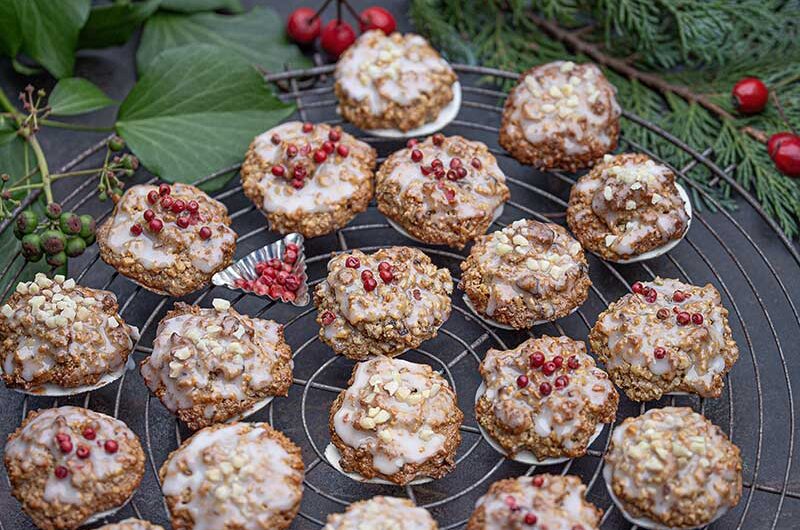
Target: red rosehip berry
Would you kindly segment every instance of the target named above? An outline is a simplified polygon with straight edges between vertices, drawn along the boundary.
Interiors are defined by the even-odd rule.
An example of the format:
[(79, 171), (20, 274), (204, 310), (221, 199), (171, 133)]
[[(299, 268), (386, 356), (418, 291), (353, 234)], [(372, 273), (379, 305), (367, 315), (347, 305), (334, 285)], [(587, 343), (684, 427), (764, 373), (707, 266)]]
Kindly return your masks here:
[(679, 312), (676, 317), (676, 320), (679, 325), (684, 326), (689, 324), (691, 320), (690, 314), (687, 312)]
[(154, 190), (151, 190), (147, 195), (147, 199), (148, 203), (153, 204), (154, 204), (158, 201), (159, 195), (158, 191)]
[(130, 228), (130, 233), (135, 236), (138, 236), (142, 234), (142, 227), (138, 224), (132, 224)]
[(167, 196), (162, 197), (160, 203), (161, 207), (167, 210), (171, 209), (172, 206), (174, 202), (174, 200), (171, 196), (167, 195)]
[(573, 355), (568, 358), (567, 364), (569, 369), (574, 370), (580, 367), (580, 363), (578, 359), (577, 356)]
[(324, 50), (332, 56), (337, 58), (349, 48), (356, 41), (356, 36), (354, 31), (350, 24), (341, 20), (331, 20), (322, 30), (320, 43), (323, 50)]
[(79, 445), (76, 451), (76, 456), (80, 459), (85, 459), (89, 457), (90, 455), (90, 450), (87, 446), (81, 445)]
[(148, 227), (151, 232), (155, 233), (159, 233), (163, 228), (163, 223), (160, 219), (156, 218), (154, 218), (148, 223)]
[(662, 347), (656, 347), (654, 350), (654, 357), (657, 359), (663, 359), (666, 355), (666, 350)]
[(787, 131), (776, 133), (770, 136), (767, 143), (767, 149), (768, 153), (771, 158), (775, 155), (779, 146), (785, 141), (789, 141), (797, 137), (794, 133)]
[(163, 183), (159, 185), (158, 192), (161, 197), (168, 195), (171, 193), (171, 187), (167, 184)]
[(274, 176), (279, 177), (283, 177), (285, 174), (285, 170), (284, 166), (280, 165), (273, 165), (271, 169), (271, 172)]
[(194, 200), (192, 200), (187, 203), (187, 210), (192, 213), (194, 213), (198, 211), (199, 207), (199, 203)]
[(566, 375), (560, 375), (555, 379), (554, 383), (556, 388), (559, 389), (563, 388), (567, 386), (569, 382), (569, 377)]
[(308, 7), (300, 7), (291, 13), (287, 21), (286, 31), (288, 36), (294, 41), (301, 44), (310, 44), (320, 35), (321, 25), (320, 17), (315, 17), (315, 11)]
[(349, 154), (349, 149), (346, 145), (341, 144), (337, 146), (337, 152), (341, 157), (346, 158)]
[(529, 381), (528, 377), (524, 375), (520, 375), (516, 380), (517, 386), (520, 388), (524, 388), (528, 385)]
[(544, 382), (540, 383), (539, 388), (539, 393), (543, 396), (548, 396), (552, 391), (552, 387), (549, 382)]
[(532, 484), (533, 486), (538, 488), (542, 486), (544, 482), (544, 477), (537, 475), (532, 478)]
[(85, 439), (90, 440), (94, 440), (96, 437), (96, 430), (91, 427), (87, 427), (83, 429), (82, 434)]
[(635, 282), (632, 286), (631, 288), (634, 293), (639, 294), (643, 294), (645, 289), (644, 285), (640, 282)]
[(313, 157), (315, 162), (319, 164), (320, 164), (324, 163), (327, 159), (327, 157), (328, 153), (323, 149), (319, 149), (314, 152), (314, 156)]
[(314, 128), (314, 124), (310, 122), (304, 122), (302, 126), (302, 130), (304, 133), (308, 133), (312, 132)]
[(337, 142), (340, 141), (341, 137), (341, 133), (339, 130), (335, 129), (331, 129), (329, 132), (328, 136), (329, 140), (333, 142)]
[(60, 442), (59, 443), (59, 447), (62, 453), (66, 454), (70, 453), (73, 449), (73, 445), (71, 441), (67, 439)]
[(206, 240), (210, 238), (212, 234), (212, 232), (210, 228), (206, 226), (204, 226), (200, 228), (199, 232), (199, 236), (202, 240)]
[(685, 294), (680, 290), (676, 290), (673, 294), (672, 298), (674, 302), (679, 303), (683, 302), (685, 299)]
[(381, 279), (382, 279), (384, 283), (388, 284), (392, 282), (394, 278), (393, 274), (391, 270), (382, 270), (378, 272)]
[(373, 30), (381, 30), (384, 34), (388, 35), (394, 32), (396, 28), (396, 22), (391, 13), (382, 7), (372, 6), (362, 11), (359, 16), (359, 25), (362, 32)]
[(693, 313), (691, 316), (691, 320), (693, 324), (698, 325), (702, 325), (704, 321), (704, 318), (702, 314), (698, 313)]
[(431, 162), (431, 167), (435, 168), (439, 168), (443, 167), (443, 164), (441, 160), (437, 158)]
[(800, 177), (800, 137), (795, 137), (783, 140), (777, 145), (774, 156), (772, 154), (772, 159), (776, 167), (781, 173), (794, 178)]
[(345, 261), (345, 265), (346, 267), (356, 269), (360, 267), (360, 261), (357, 257), (353, 256), (349, 256)]
[(670, 315), (670, 311), (666, 308), (661, 308), (657, 311), (656, 315), (658, 319), (662, 320), (666, 320)]
[(653, 303), (657, 300), (658, 292), (653, 289), (648, 289), (645, 294), (645, 301), (648, 303)]
[(68, 469), (64, 466), (60, 465), (55, 468), (54, 473), (57, 478), (62, 479), (66, 478), (67, 477), (69, 473)]
[(334, 314), (330, 311), (327, 310), (322, 313), (321, 318), (323, 325), (327, 326), (333, 323), (334, 322), (336, 318)]
[(368, 269), (366, 269), (361, 272), (361, 277), (362, 281), (363, 281), (368, 278), (372, 278), (374, 277), (372, 271)]
[(363, 286), (365, 290), (365, 291), (370, 292), (374, 290), (377, 286), (377, 282), (374, 278), (370, 277), (363, 280)]
[(551, 361), (544, 363), (542, 367), (542, 371), (544, 375), (549, 376), (553, 374), (556, 370), (556, 368), (555, 364)]
[(420, 162), (423, 158), (423, 153), (419, 149), (415, 149), (411, 151), (411, 159), (415, 162)]
[(539, 351), (536, 351), (529, 356), (529, 363), (532, 368), (538, 368), (543, 365), (545, 361), (545, 357), (543, 353)]
[(471, 162), (471, 165), (476, 169), (480, 169), (482, 168), (482, 164), (479, 158), (473, 158)]
[(190, 224), (190, 220), (189, 217), (185, 216), (181, 216), (176, 219), (176, 223), (179, 227), (183, 229), (188, 228)]
[(329, 141), (325, 141), (322, 145), (322, 150), (329, 154), (333, 153), (335, 149), (335, 146), (333, 142)]
[(173, 213), (180, 213), (186, 209), (186, 202), (180, 199), (178, 199), (173, 202), (171, 209)]
[(112, 454), (116, 453), (118, 451), (119, 447), (118, 443), (116, 441), (112, 440), (107, 440), (104, 444), (104, 449), (107, 453)]
[(392, 269), (392, 265), (385, 261), (383, 261), (379, 263), (378, 268), (379, 271), (389, 270), (390, 272)]
[(563, 365), (563, 357), (559, 355), (558, 355), (554, 357), (552, 361), (557, 369), (560, 369)]
[(735, 105), (739, 111), (744, 114), (752, 114), (760, 112), (764, 109), (768, 101), (769, 95), (769, 91), (765, 84), (759, 79), (754, 77), (746, 77), (737, 82), (732, 89), (732, 95)]
[(524, 518), (524, 523), (527, 525), (534, 525), (538, 522), (538, 518), (535, 514), (531, 513), (527, 513)]

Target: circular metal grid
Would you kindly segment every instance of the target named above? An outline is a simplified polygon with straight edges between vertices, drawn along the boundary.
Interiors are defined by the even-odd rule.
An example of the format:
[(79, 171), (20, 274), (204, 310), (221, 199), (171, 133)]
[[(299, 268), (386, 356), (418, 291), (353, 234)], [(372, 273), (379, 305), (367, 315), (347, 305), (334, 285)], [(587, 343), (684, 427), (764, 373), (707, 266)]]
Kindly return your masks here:
[[(620, 149), (644, 152), (672, 168), (697, 197), (703, 197), (717, 212), (697, 211), (693, 228), (683, 242), (669, 254), (645, 263), (618, 266), (590, 257), (590, 273), (593, 283), (588, 301), (573, 315), (522, 333), (488, 328), (465, 308), (459, 293), (454, 294), (453, 314), (437, 336), (403, 358), (428, 363), (447, 377), (456, 391), (465, 417), (456, 470), (445, 478), (424, 485), (400, 487), (356, 483), (333, 469), (322, 456), (329, 439), (327, 423), (329, 406), (348, 379), (353, 363), (335, 355), (318, 340), (313, 307), (296, 308), (211, 286), (185, 299), (193, 303), (209, 302), (212, 297), (228, 297), (240, 312), (282, 322), (295, 355), (295, 379), (289, 397), (275, 400), (250, 420), (268, 421), (301, 445), (306, 465), (305, 493), (301, 511), (292, 528), (320, 528), (329, 512), (340, 511), (351, 502), (378, 494), (405, 495), (431, 511), (443, 529), (462, 528), (475, 502), (494, 480), (542, 471), (501, 458), (480, 436), (473, 414), (473, 397), (480, 381), (477, 367), (486, 349), (511, 347), (531, 336), (561, 333), (584, 341), (598, 313), (625, 292), (632, 281), (662, 275), (697, 284), (712, 283), (721, 291), (741, 353), (720, 400), (705, 400), (694, 397), (672, 397), (644, 404), (631, 403), (622, 395), (617, 421), (656, 406), (675, 404), (691, 406), (722, 427), (743, 451), (745, 488), (740, 504), (712, 526), (716, 528), (793, 528), (792, 511), (800, 508), (799, 477), (793, 474), (795, 435), (793, 382), (799, 375), (789, 362), (785, 344), (800, 333), (798, 273), (800, 269), (798, 252), (755, 202), (730, 176), (711, 161), (712, 151), (699, 152), (655, 126), (627, 112), (623, 116), (666, 139), (690, 155), (691, 162), (679, 169), (623, 135)], [(156, 471), (169, 453), (190, 434), (150, 394), (133, 371), (105, 389), (68, 398), (25, 397), (1, 388), (0, 430), (5, 434), (14, 430), (29, 409), (69, 404), (82, 405), (122, 418), (140, 435), (148, 455), (149, 467), (140, 490), (115, 519), (135, 515), (168, 526)], [(521, 217), (564, 223), (565, 198), (576, 177), (559, 172), (541, 173), (519, 165), (496, 145), (504, 95), (491, 81), (516, 79), (517, 74), (457, 64), (464, 97), (461, 113), (444, 133), (459, 134), (487, 143), (508, 176), (512, 197), (493, 230)], [(155, 325), (170, 306), (171, 299), (144, 291), (100, 261), (95, 246), (73, 263), (73, 276), (82, 283), (116, 292), (121, 303), (120, 314), (143, 332), (133, 354), (137, 362), (150, 353)], [(416, 245), (393, 231), (373, 206), (336, 234), (306, 241), (308, 272), (312, 285), (324, 279), (326, 262), (335, 252), (355, 248), (369, 251), (391, 244)], [(332, 65), (267, 76), (283, 90), (281, 98), (297, 103), (299, 119), (345, 125), (336, 114), (331, 79)], [(578, 474), (588, 485), (588, 499), (604, 509), (603, 528), (629, 528), (608, 497), (599, 474), (610, 431), (607, 427), (582, 458), (543, 468), (549, 472)], [(239, 234), (238, 257), (279, 237), (269, 232), (260, 213), (241, 195), (241, 186), (235, 181), (213, 196), (229, 206)], [(751, 234), (740, 219), (719, 208), (712, 197), (685, 176), (699, 164), (726, 183), (744, 200), (747, 211), (756, 216), (760, 233)], [(33, 528), (9, 494), (7, 479), (0, 481), (0, 530)], [(111, 210), (92, 201), (94, 181), (87, 181), (65, 193), (64, 207), (92, 210), (103, 220)], [(423, 247), (437, 264), (448, 267), (458, 281), (458, 265), (464, 254), (439, 247)], [(353, 133), (377, 147), (383, 158), (401, 143)], [(18, 255), (0, 274), (16, 283), (23, 261)], [(65, 171), (86, 161), (104, 146), (100, 141), (64, 167)], [(233, 167), (198, 180), (199, 184), (239, 168)], [(766, 240), (772, 248), (761, 249)]]

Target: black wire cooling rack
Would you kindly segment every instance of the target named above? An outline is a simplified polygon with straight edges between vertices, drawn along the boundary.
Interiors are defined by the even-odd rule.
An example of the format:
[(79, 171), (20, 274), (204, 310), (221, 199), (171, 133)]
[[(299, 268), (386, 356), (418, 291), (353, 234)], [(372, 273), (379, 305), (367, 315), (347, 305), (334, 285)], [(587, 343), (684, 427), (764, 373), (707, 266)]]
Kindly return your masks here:
[[(353, 365), (318, 341), (314, 307), (297, 308), (211, 286), (183, 300), (208, 306), (214, 297), (229, 298), (240, 312), (281, 322), (294, 352), (294, 383), (287, 398), (278, 398), (250, 420), (270, 422), (301, 446), (306, 467), (305, 491), (301, 511), (292, 529), (319, 529), (328, 513), (342, 511), (349, 503), (380, 494), (408, 497), (431, 511), (443, 529), (463, 528), (476, 500), (496, 479), (545, 472), (579, 475), (588, 487), (587, 499), (604, 509), (602, 529), (630, 528), (608, 497), (601, 475), (602, 457), (609, 440), (609, 427), (592, 445), (586, 456), (558, 465), (537, 468), (505, 460), (481, 438), (473, 412), (474, 395), (479, 384), (478, 365), (487, 349), (513, 347), (530, 336), (563, 334), (584, 341), (599, 312), (624, 293), (632, 282), (660, 275), (698, 284), (713, 283), (721, 292), (741, 354), (719, 399), (705, 400), (694, 397), (673, 397), (640, 405), (622, 397), (616, 423), (650, 408), (674, 404), (691, 406), (722, 427), (742, 450), (745, 486), (741, 502), (712, 527), (736, 529), (797, 528), (800, 511), (800, 477), (797, 464), (794, 386), (800, 377), (796, 360), (800, 333), (800, 254), (754, 201), (729, 175), (732, 168), (722, 169), (714, 164), (712, 148), (699, 152), (653, 124), (627, 112), (623, 116), (667, 140), (689, 155), (689, 164), (673, 168), (693, 194), (714, 206), (714, 199), (684, 175), (700, 164), (731, 189), (739, 200), (740, 212), (699, 210), (687, 238), (668, 254), (642, 264), (615, 265), (590, 257), (591, 292), (588, 301), (573, 315), (522, 333), (489, 328), (466, 309), (458, 292), (453, 295), (453, 312), (436, 337), (403, 358), (432, 365), (450, 380), (465, 416), (456, 470), (447, 477), (424, 485), (401, 487), (356, 483), (331, 467), (322, 455), (328, 442), (328, 409), (346, 383)], [(149, 393), (137, 371), (128, 372), (120, 381), (95, 392), (59, 399), (23, 396), (0, 387), (0, 433), (11, 433), (30, 409), (69, 404), (85, 406), (121, 418), (140, 436), (148, 457), (147, 473), (133, 500), (112, 519), (137, 516), (169, 527), (156, 472), (169, 453), (190, 434)], [(492, 231), (522, 217), (565, 224), (566, 199), (576, 176), (557, 172), (541, 173), (520, 165), (498, 147), (497, 138), (504, 93), (495, 87), (518, 74), (479, 67), (457, 65), (464, 99), (458, 118), (443, 131), (483, 141), (491, 148), (508, 177), (512, 197)], [(143, 290), (99, 260), (96, 245), (71, 264), (71, 275), (86, 285), (116, 292), (123, 317), (143, 331), (133, 355), (137, 363), (150, 353), (156, 324), (175, 301)], [(394, 231), (373, 205), (340, 232), (306, 241), (308, 272), (312, 285), (324, 278), (327, 260), (338, 251), (357, 248), (367, 251), (394, 244), (418, 245)], [(332, 65), (266, 76), (281, 88), (281, 98), (297, 103), (298, 119), (339, 124), (331, 77)], [(237, 179), (213, 196), (227, 204), (239, 236), (237, 257), (280, 237), (267, 229), (264, 218), (243, 195)], [(73, 189), (61, 189), (65, 208), (85, 210), (105, 219), (111, 208), (93, 200), (94, 181), (88, 181)], [(11, 496), (5, 475), (0, 481), (0, 530), (26, 530), (34, 528)], [(464, 253), (426, 245), (424, 249), (438, 265), (448, 267), (456, 280)], [(344, 123), (344, 127), (376, 147), (382, 158), (403, 145), (401, 141), (372, 138)], [(67, 171), (96, 156), (104, 142), (97, 143), (67, 165)], [(656, 155), (622, 135), (620, 150)], [(23, 261), (19, 255), (0, 274), (17, 279)], [(238, 168), (233, 167), (198, 180), (203, 183)], [(136, 182), (155, 181), (142, 172)]]

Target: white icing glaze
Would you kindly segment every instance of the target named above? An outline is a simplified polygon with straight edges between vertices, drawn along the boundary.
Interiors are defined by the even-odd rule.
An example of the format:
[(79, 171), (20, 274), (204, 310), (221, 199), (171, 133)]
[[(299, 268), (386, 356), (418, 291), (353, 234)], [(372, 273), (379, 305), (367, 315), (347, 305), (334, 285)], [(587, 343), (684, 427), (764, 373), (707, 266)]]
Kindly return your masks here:
[(163, 388), (165, 392), (159, 397), (171, 412), (205, 404), (204, 413), (207, 419), (215, 417), (219, 401), (226, 399), (241, 401), (263, 396), (273, 382), (273, 371), (278, 362), (292, 364), (287, 355), (277, 350), (281, 342), (280, 325), (270, 320), (252, 319), (229, 308), (223, 310), (213, 309), (200, 309), (197, 315), (189, 311), (160, 321), (153, 345), (153, 354), (141, 364), (142, 374), (149, 388), (153, 391)]
[(377, 496), (367, 500), (351, 504), (344, 513), (329, 515), (327, 523), (322, 530), (436, 530), (437, 525), (429, 513), (423, 508), (416, 507), (411, 500), (392, 497)]
[(303, 471), (293, 467), (299, 460), (299, 456), (288, 453), (275, 438), (274, 432), (264, 423), (239, 423), (200, 430), (172, 454), (162, 469), (164, 496), (173, 497), (177, 504), (171, 512), (186, 512), (194, 521), (193, 530), (218, 530), (228, 527), (236, 527), (245, 530), (259, 530), (269, 527), (272, 518), (292, 511), (301, 500)]
[(451, 66), (432, 49), (424, 38), (414, 34), (401, 35), (398, 32), (386, 37), (381, 30), (372, 30), (364, 33), (338, 61), (335, 73), (336, 80), (347, 95), (352, 99), (359, 101), (367, 100), (372, 115), (379, 115), (386, 109), (388, 100), (403, 106), (408, 106), (431, 91), (436, 85), (433, 81), (433, 73), (452, 72)]
[(405, 464), (421, 464), (445, 448), (446, 433), (436, 431), (437, 427), (451, 421), (454, 414), (460, 415), (455, 401), (455, 397), (446, 380), (436, 373), (428, 366), (390, 358), (376, 357), (358, 364), (355, 369), (353, 382), (346, 391), (341, 408), (333, 415), (333, 425), (336, 433), (348, 447), (365, 449), (373, 456), (373, 467), (382, 474), (391, 475), (401, 471)]

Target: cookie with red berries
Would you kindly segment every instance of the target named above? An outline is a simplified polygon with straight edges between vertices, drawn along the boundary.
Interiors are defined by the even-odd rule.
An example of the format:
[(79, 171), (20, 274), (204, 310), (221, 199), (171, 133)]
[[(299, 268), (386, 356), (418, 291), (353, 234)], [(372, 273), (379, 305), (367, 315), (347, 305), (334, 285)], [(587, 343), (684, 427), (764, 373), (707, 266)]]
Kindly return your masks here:
[(340, 127), (294, 121), (279, 125), (256, 137), (250, 146), (240, 172), (244, 192), (267, 217), (271, 230), (283, 234), (297, 232), (308, 238), (328, 234), (343, 227), (359, 213), (366, 210), (373, 193), (373, 171), (377, 155), (375, 150), (367, 144), (342, 131)]
[(38, 527), (44, 530), (72, 530), (110, 515), (115, 512), (129, 501), (144, 475), (144, 453), (137, 437), (123, 422), (109, 416), (79, 407), (66, 406), (30, 412), (19, 428), (9, 436), (4, 452), (4, 462), (11, 485), (11, 492), (22, 505), (23, 509)]
[(179, 297), (195, 291), (209, 283), (212, 276), (229, 265), (232, 261), (236, 246), (237, 235), (230, 227), (231, 221), (225, 206), (194, 186), (178, 183), (171, 185), (139, 185), (129, 188), (116, 204), (113, 214), (98, 230), (97, 237), (101, 258), (119, 272), (152, 292)]

